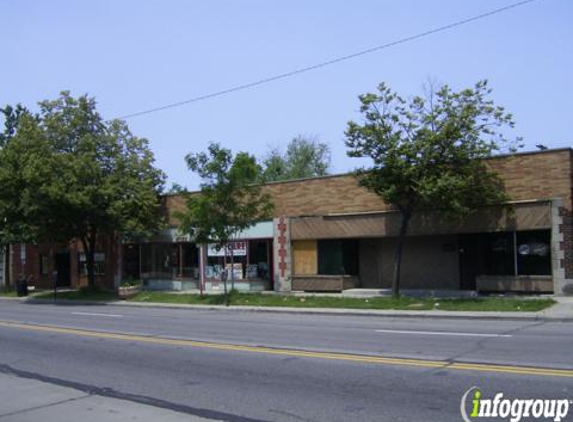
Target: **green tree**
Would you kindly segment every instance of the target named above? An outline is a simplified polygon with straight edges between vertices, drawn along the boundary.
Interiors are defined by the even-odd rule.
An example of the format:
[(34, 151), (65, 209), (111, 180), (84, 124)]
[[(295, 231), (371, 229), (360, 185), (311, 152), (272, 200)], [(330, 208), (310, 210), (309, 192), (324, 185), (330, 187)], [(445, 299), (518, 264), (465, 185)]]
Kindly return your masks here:
[(463, 218), (479, 207), (503, 203), (507, 200), (503, 184), (496, 174), (488, 170), (483, 161), (504, 146), (515, 147), (504, 135), (503, 128), (514, 126), (512, 116), (489, 99), (490, 90), (486, 81), (480, 81), (473, 88), (455, 92), (445, 85), (436, 90), (429, 90), (425, 96), (417, 96), (407, 101), (392, 91), (384, 84), (379, 85), (377, 92), (359, 96), (363, 120), (360, 124), (352, 121), (347, 124), (346, 137), (347, 154), (352, 157), (369, 157), (372, 161), (372, 167), (356, 171), (359, 184), (379, 195), (386, 203), (394, 205), (401, 214), (401, 224), (396, 244), (392, 288), (393, 294), (399, 297), (402, 248), (413, 212), (424, 210), (437, 210), (452, 218)]
[(263, 162), (264, 168), (264, 177), (266, 181), (278, 181), (327, 175), (330, 164), (330, 149), (328, 144), (320, 142), (312, 138), (299, 135), (290, 141), (287, 147), (286, 153), (283, 155), (277, 147), (269, 151)]
[[(262, 170), (254, 157), (244, 152), (239, 152), (234, 157), (230, 150), (223, 148), (217, 143), (210, 143), (207, 152), (186, 155), (187, 166), (202, 178), (200, 194), (187, 195), (186, 210), (177, 214), (181, 222), (181, 229), (192, 234), (196, 242), (202, 244), (213, 243), (220, 249), (224, 248), (226, 260), (228, 251), (233, 264), (233, 249), (227, 247), (240, 232), (272, 216), (273, 205), (268, 194), (262, 192), (261, 186), (262, 178)], [(223, 277), (226, 301), (228, 305), (227, 277)], [(233, 270), (231, 272), (232, 288), (234, 288)]]
[(188, 189), (186, 187), (175, 182), (172, 182), (171, 186), (167, 189), (166, 194), (171, 195), (177, 195), (181, 194), (188, 193)]
[(109, 122), (104, 121), (96, 110), (95, 100), (86, 96), (74, 98), (64, 91), (58, 99), (39, 103), (40, 110), (37, 116), (25, 111), (20, 115), (8, 141), (0, 152), (0, 230), (8, 237), (18, 241), (45, 242), (80, 240), (84, 249), (89, 287), (95, 287), (95, 255), (98, 238), (119, 235), (130, 238), (147, 234), (160, 224), (160, 196), (164, 181), (164, 174), (154, 167), (154, 159), (147, 140), (133, 136), (124, 122), (116, 120)]

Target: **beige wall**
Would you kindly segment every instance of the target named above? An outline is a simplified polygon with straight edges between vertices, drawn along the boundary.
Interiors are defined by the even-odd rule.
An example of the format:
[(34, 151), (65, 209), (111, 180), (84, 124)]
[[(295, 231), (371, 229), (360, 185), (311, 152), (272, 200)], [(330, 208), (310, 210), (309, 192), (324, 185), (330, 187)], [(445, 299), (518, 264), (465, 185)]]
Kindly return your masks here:
[[(405, 289), (459, 289), (460, 284), (459, 277), (459, 266), (457, 248), (457, 236), (424, 236), (407, 238), (404, 244), (401, 271), (401, 287)], [(364, 239), (360, 241), (360, 282), (362, 288), (390, 288), (392, 282), (395, 241), (393, 237), (383, 239)], [(446, 251), (444, 247), (451, 247)]]
[[(318, 178), (272, 183), (264, 186), (264, 190), (270, 194), (275, 206), (275, 216), (308, 216), (341, 213), (380, 211), (392, 209), (376, 195), (358, 186), (356, 178), (352, 175), (337, 175)], [(562, 198), (567, 209), (571, 209), (571, 149), (562, 149), (502, 156), (488, 160), (487, 165), (499, 174), (504, 181), (508, 195), (514, 200), (523, 200), (557, 198)], [(164, 202), (169, 221), (173, 225), (178, 224), (172, 212), (184, 209), (184, 198), (179, 195), (167, 195)]]

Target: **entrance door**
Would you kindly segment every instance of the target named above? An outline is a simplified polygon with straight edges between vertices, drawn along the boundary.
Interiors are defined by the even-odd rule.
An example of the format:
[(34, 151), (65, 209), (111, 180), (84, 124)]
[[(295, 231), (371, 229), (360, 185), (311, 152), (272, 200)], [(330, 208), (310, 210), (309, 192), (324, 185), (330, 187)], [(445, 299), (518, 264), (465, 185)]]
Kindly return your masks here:
[(479, 270), (479, 238), (477, 235), (467, 234), (463, 234), (458, 236), (458, 240), (460, 273), (460, 290), (476, 290), (476, 277), (480, 271)]
[(57, 272), (57, 281), (56, 283), (58, 287), (70, 286), (71, 282), (70, 259), (70, 252), (64, 252), (62, 253), (57, 253), (55, 257), (55, 268)]

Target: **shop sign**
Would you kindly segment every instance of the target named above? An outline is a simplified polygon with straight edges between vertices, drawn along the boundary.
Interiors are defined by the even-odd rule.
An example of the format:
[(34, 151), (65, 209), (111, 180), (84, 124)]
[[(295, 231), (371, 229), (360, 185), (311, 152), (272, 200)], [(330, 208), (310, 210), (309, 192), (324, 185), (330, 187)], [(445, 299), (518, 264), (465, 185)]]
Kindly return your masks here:
[(227, 256), (231, 256), (231, 248), (233, 251), (233, 256), (239, 257), (240, 256), (246, 256), (247, 252), (247, 241), (239, 241), (235, 242), (231, 242), (224, 248), (220, 248), (219, 250), (215, 244), (208, 244), (208, 250), (207, 252), (209, 257), (221, 257), (225, 256), (225, 248), (227, 251)]

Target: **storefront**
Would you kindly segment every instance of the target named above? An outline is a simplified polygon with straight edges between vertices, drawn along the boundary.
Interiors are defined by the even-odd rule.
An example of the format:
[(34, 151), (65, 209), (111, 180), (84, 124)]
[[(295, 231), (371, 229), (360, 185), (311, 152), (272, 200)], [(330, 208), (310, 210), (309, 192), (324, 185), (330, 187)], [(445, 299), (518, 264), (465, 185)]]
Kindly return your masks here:
[(199, 288), (200, 276), (200, 262), (199, 258), (200, 252), (199, 246), (192, 242), (184, 241), (167, 242), (163, 241), (153, 241), (144, 243), (124, 245), (124, 251), (123, 280), (142, 280), (144, 288), (151, 290), (193, 290)]
[[(496, 210), (486, 209), (477, 211), (467, 218), (458, 221), (446, 218), (439, 213), (426, 212), (414, 215), (410, 224), (409, 234), (405, 239), (402, 252), (401, 285), (403, 289), (420, 290), (463, 290), (483, 292), (517, 292), (550, 293), (554, 291), (555, 281), (559, 282), (560, 261), (558, 257), (562, 249), (559, 232), (561, 220), (558, 215), (559, 201), (544, 200), (518, 201)], [(400, 221), (400, 215), (395, 210), (371, 213), (349, 213), (319, 216), (283, 218), (283, 222), (288, 224), (290, 237), (285, 241), (286, 249), (290, 244), (291, 259), (285, 261), (286, 274), (290, 273), (290, 286), (286, 283), (286, 290), (317, 291), (340, 291), (352, 288), (391, 289), (394, 266), (394, 256)]]
[(218, 248), (213, 243), (206, 246), (205, 282), (207, 290), (221, 290), (223, 286), (221, 280), (223, 270), (227, 269), (227, 280), (233, 288), (242, 291), (253, 291), (270, 290), (272, 286), (272, 274), (270, 270), (272, 266), (272, 239), (257, 238), (259, 239), (245, 239), (232, 242), (225, 248)]
[(123, 280), (142, 280), (144, 288), (150, 290), (164, 290), (187, 291), (192, 290), (223, 291), (221, 277), (223, 270), (227, 270), (229, 284), (239, 291), (258, 291), (272, 289), (272, 233), (272, 222), (262, 222), (238, 235), (237, 240), (230, 242), (227, 248), (217, 248), (215, 244), (201, 245), (193, 242), (189, 236), (182, 235), (174, 228), (162, 231), (154, 238), (146, 242), (125, 244), (123, 251)]

